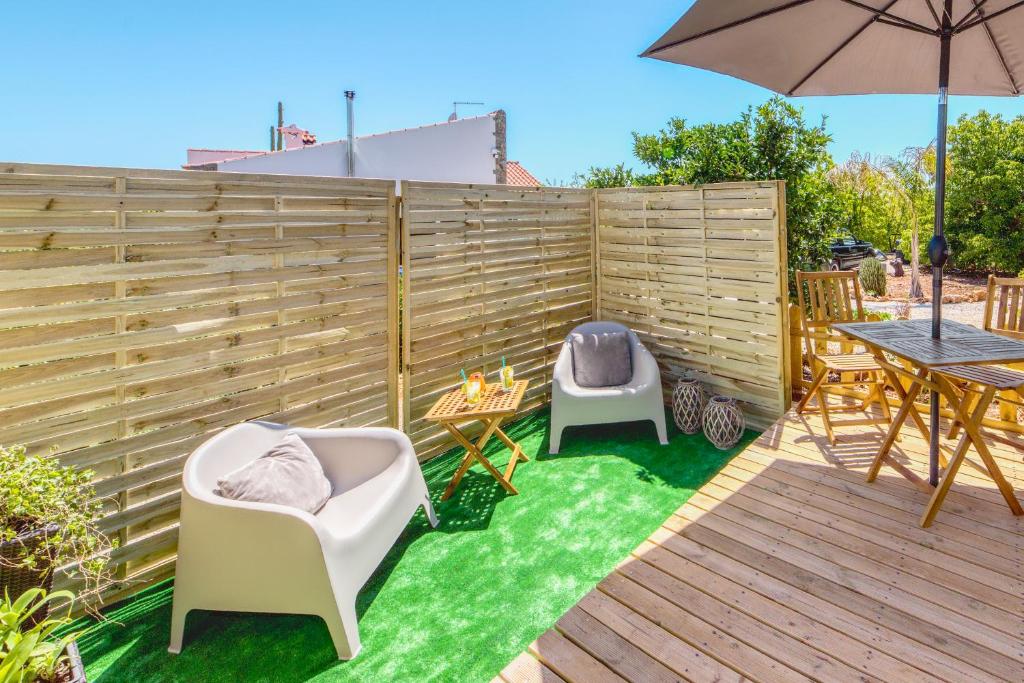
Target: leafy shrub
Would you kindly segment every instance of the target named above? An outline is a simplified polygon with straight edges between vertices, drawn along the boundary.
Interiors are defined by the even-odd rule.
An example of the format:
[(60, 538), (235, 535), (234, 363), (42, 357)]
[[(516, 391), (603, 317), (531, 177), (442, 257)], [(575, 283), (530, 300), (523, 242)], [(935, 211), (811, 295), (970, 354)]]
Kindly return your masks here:
[(886, 275), (884, 267), (881, 262), (873, 258), (868, 258), (863, 261), (859, 270), (859, 277), (863, 286), (868, 293), (878, 296), (883, 296), (886, 291)]
[[(13, 602), (6, 593), (0, 604), (0, 683), (45, 682), (54, 681), (70, 666), (66, 648), (79, 634), (73, 632), (57, 637), (54, 632), (70, 623), (70, 610), (74, 595), (69, 591), (58, 591), (47, 594), (44, 589), (34, 588), (26, 591)], [(31, 617), (43, 608), (49, 603), (56, 603), (66, 607), (66, 613), (58, 617), (50, 616), (32, 625)]]
[(757, 107), (749, 107), (732, 122), (692, 124), (678, 117), (670, 119), (666, 128), (651, 134), (633, 133), (633, 154), (650, 173), (636, 173), (621, 164), (605, 168), (592, 168), (576, 177), (576, 183), (588, 187), (602, 187), (705, 184), (730, 181), (786, 180), (787, 250), (791, 293), (795, 295), (795, 269), (814, 270), (830, 259), (829, 244), (841, 219), (842, 205), (826, 174), (833, 164), (828, 148), (831, 138), (824, 118), (818, 123), (806, 121), (802, 110), (777, 95)]
[(949, 241), (953, 263), (957, 268), (986, 271), (1017, 272), (1024, 268), (1024, 203), (1020, 200), (1024, 192), (1024, 115), (1009, 119), (983, 110), (972, 116), (963, 115), (949, 129), (949, 147), (946, 207), (946, 233)]
[(20, 548), (13, 562), (14, 566), (41, 571), (67, 565), (71, 575), (80, 574), (89, 586), (95, 586), (103, 576), (107, 565), (106, 553), (113, 545), (94, 523), (102, 513), (102, 506), (90, 484), (93, 472), (60, 466), (55, 459), (29, 455), (24, 447), (16, 445), (8, 447), (0, 446), (0, 542), (10, 541), (28, 532), (46, 529), (44, 543), (26, 544)]

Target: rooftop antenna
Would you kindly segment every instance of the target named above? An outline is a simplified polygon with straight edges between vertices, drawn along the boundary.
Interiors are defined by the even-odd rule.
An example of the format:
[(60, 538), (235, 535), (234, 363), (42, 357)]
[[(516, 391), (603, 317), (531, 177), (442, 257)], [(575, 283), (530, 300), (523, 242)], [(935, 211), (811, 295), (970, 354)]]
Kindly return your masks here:
[(467, 105), (482, 106), (485, 104), (482, 102), (466, 101), (453, 101), (453, 113), (449, 116), (448, 121), (452, 122), (458, 119), (458, 113), (457, 109), (459, 105)]

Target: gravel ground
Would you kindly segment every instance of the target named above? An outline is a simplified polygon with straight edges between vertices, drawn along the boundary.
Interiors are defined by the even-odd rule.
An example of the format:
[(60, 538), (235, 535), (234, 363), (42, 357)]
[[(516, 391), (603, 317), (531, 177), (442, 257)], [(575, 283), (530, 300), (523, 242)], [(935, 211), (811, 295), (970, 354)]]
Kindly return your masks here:
[[(969, 302), (967, 303), (944, 303), (942, 307), (943, 318), (958, 321), (981, 328), (985, 302)], [(931, 319), (931, 303), (915, 303), (910, 306), (911, 319)], [(864, 306), (868, 311), (894, 313), (898, 302), (887, 302), (865, 301)]]
[[(984, 300), (986, 291), (987, 275), (949, 272), (944, 275), (943, 288), (943, 302), (948, 303), (975, 302)], [(909, 266), (906, 266), (905, 276), (899, 277), (888, 276), (887, 281), (887, 295), (882, 297), (875, 297), (864, 293), (865, 300), (874, 301), (898, 301), (907, 299), (910, 283)], [(930, 301), (932, 284), (930, 269), (924, 268), (921, 274), (921, 284), (924, 296), (923, 301)]]

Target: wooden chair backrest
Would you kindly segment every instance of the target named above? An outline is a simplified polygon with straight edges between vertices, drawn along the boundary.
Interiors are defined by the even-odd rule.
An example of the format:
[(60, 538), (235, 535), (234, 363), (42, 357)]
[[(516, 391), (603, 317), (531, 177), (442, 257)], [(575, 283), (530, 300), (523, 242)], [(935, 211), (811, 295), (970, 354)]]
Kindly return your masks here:
[(984, 315), (984, 330), (999, 334), (1024, 340), (1024, 278), (1002, 278), (990, 275), (988, 279), (986, 303)]
[(864, 322), (866, 318), (857, 273), (853, 271), (832, 271), (810, 272), (797, 271), (796, 276), (799, 308), (803, 313), (802, 328), (809, 357), (814, 357), (816, 350), (827, 349), (827, 342), (851, 342), (828, 326), (834, 323), (851, 322)]

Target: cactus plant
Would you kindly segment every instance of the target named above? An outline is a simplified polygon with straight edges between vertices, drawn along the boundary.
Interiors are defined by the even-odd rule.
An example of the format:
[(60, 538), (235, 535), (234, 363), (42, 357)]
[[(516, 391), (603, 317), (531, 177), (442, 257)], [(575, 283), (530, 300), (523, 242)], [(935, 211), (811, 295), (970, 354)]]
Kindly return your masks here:
[(870, 294), (877, 296), (884, 296), (886, 292), (886, 273), (884, 267), (881, 262), (873, 258), (868, 258), (863, 261), (859, 270), (859, 278), (865, 290)]

